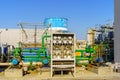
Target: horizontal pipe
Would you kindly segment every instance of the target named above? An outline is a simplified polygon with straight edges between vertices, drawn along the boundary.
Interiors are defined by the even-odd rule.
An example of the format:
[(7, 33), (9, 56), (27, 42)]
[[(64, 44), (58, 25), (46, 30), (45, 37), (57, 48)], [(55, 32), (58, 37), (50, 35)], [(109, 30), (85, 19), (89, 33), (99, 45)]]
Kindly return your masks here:
[(22, 50), (22, 52), (41, 52), (41, 50)]
[[(20, 62), (19, 65), (25, 66), (29, 66), (30, 64), (30, 62)], [(37, 65), (42, 66), (42, 62), (32, 62), (33, 67), (35, 65)], [(0, 63), (0, 66), (8, 66), (12, 65), (12, 63)]]
[(7, 66), (12, 65), (12, 63), (0, 63), (0, 66)]
[(23, 56), (23, 58), (41, 58), (38, 56)]
[[(30, 62), (22, 62), (18, 64), (24, 66), (29, 66), (30, 64)], [(42, 66), (42, 62), (32, 62), (33, 67), (34, 66), (37, 65)]]

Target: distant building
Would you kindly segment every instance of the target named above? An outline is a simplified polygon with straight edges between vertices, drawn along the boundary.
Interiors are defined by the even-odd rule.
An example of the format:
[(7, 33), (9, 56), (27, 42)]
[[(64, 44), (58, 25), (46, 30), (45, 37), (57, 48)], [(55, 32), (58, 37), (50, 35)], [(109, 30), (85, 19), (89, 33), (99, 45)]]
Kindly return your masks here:
[[(18, 42), (21, 42), (30, 44), (34, 43), (35, 38), (34, 40), (35, 32), (35, 30), (33, 29), (25, 29), (25, 31), (23, 31), (20, 29), (0, 29), (0, 43), (2, 44), (6, 44), (7, 42), (8, 45), (12, 45), (16, 47), (18, 44)], [(36, 33), (36, 41), (37, 43), (41, 43), (42, 35), (44, 32), (44, 30), (38, 29)]]
[(86, 46), (86, 40), (77, 40), (76, 43), (76, 49), (79, 50), (85, 50)]

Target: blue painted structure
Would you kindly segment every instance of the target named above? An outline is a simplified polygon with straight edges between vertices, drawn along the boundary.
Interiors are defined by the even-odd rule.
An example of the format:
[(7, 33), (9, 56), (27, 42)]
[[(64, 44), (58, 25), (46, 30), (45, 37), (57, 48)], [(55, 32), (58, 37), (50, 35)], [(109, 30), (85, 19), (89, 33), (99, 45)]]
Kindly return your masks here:
[[(23, 51), (21, 55), (22, 60), (25, 62), (32, 62), (30, 61), (35, 62), (43, 62), (43, 64), (48, 64), (49, 63), (49, 59), (47, 59), (51, 57), (50, 56), (48, 53), (48, 49), (46, 49), (46, 54), (41, 52), (39, 52), (41, 48), (25, 48), (21, 51)], [(24, 52), (25, 50), (28, 51), (30, 52)]]
[(4, 53), (2, 54), (7, 55), (8, 51), (8, 46), (7, 45), (4, 45), (0, 46), (0, 54)]
[(47, 27), (52, 27), (52, 29), (59, 30), (65, 30), (66, 32), (67, 28), (68, 20), (67, 18), (46, 18), (44, 21), (44, 22), (45, 27), (49, 28)]

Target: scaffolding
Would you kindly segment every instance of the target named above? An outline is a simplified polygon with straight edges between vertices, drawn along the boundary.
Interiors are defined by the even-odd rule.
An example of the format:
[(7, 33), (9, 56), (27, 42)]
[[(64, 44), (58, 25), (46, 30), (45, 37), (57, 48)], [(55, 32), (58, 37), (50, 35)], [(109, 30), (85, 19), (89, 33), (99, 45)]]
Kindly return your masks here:
[(21, 34), (21, 43), (23, 46), (21, 47), (36, 47), (41, 46), (41, 44), (42, 34), (43, 34), (45, 30), (44, 25), (43, 23), (24, 23), (22, 22), (17, 25), (20, 26)]

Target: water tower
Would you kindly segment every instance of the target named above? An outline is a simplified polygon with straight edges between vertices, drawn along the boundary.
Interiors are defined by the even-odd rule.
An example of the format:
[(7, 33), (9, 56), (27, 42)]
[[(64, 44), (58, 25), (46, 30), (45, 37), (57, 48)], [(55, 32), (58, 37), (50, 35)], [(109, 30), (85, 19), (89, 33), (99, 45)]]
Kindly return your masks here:
[(44, 20), (44, 24), (46, 28), (51, 28), (52, 30), (59, 31), (67, 31), (68, 29), (67, 28), (68, 24), (67, 26), (68, 22), (68, 19), (66, 18), (47, 18)]

